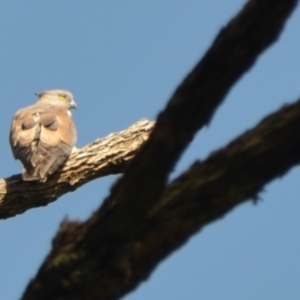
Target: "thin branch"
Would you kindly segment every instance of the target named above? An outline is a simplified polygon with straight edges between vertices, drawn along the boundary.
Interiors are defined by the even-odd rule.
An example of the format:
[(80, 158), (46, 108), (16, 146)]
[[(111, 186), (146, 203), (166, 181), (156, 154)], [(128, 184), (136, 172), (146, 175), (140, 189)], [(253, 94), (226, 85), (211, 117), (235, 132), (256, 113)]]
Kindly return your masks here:
[(94, 179), (109, 175), (123, 172), (126, 165), (134, 156), (143, 143), (148, 139), (149, 134), (154, 126), (154, 122), (143, 119), (131, 126), (127, 129), (118, 133), (114, 133), (102, 139), (99, 139), (73, 153), (62, 170), (49, 179), (46, 183), (28, 182), (23, 182), (20, 175), (16, 175), (9, 178), (0, 180), (0, 219), (8, 218), (24, 212), (29, 209), (36, 207), (44, 206), (54, 201), (64, 194), (75, 190), (84, 184)]

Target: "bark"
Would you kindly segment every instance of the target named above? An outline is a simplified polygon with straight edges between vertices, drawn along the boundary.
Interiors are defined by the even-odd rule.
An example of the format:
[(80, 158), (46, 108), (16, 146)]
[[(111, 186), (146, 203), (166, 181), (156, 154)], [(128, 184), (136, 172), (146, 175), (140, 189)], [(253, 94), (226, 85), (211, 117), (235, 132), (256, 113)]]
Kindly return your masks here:
[(278, 36), (285, 22), (298, 1), (286, 0), (277, 1), (265, 0), (251, 0), (244, 8), (219, 34), (211, 47), (203, 58), (177, 89), (165, 109), (159, 116), (149, 139), (125, 169), (125, 174), (113, 187), (111, 193), (102, 206), (85, 223), (64, 221), (53, 243), (51, 251), (38, 272), (27, 288), (22, 299), (73, 299), (118, 299), (133, 289), (142, 281), (146, 279), (161, 260), (181, 245), (194, 233), (207, 223), (223, 215), (235, 206), (251, 197), (255, 198), (263, 185), (285, 172), (299, 161), (299, 142), (296, 136), (299, 130), (299, 103), (285, 108), (280, 112), (266, 120), (254, 130), (247, 133), (224, 149), (214, 154), (203, 163), (195, 163), (186, 174), (168, 186), (167, 181), (168, 175), (196, 132), (208, 122), (232, 86), (254, 63), (257, 58)]
[[(158, 203), (149, 210), (143, 222), (129, 233), (123, 230), (129, 218), (135, 218), (137, 213), (133, 207), (128, 215), (123, 215), (116, 224), (112, 224), (108, 217), (109, 213), (104, 207), (93, 215), (86, 223), (63, 221), (53, 243), (51, 252), (40, 269), (37, 276), (29, 285), (23, 299), (101, 299), (117, 299), (146, 279), (161, 260), (185, 243), (190, 236), (211, 222), (219, 218), (240, 204), (248, 200), (258, 201), (258, 194), (267, 183), (286, 172), (300, 162), (300, 122), (300, 100), (294, 104), (285, 106), (281, 110), (265, 119), (257, 126), (244, 134), (219, 151), (215, 152), (203, 162), (196, 162), (182, 175), (171, 183), (165, 190)], [(118, 212), (122, 216), (122, 211)]]
[(147, 139), (155, 123), (144, 119), (134, 124), (127, 129), (118, 133), (114, 133), (102, 139), (97, 139), (92, 143), (73, 153), (63, 168), (55, 174), (44, 183), (34, 182), (26, 182), (21, 179), (21, 175), (15, 175), (6, 179), (0, 179), (0, 219), (5, 219), (23, 213), (29, 209), (47, 205), (66, 193), (74, 191), (81, 186), (86, 183), (97, 178), (113, 174), (122, 173), (126, 165), (134, 156), (140, 147)]

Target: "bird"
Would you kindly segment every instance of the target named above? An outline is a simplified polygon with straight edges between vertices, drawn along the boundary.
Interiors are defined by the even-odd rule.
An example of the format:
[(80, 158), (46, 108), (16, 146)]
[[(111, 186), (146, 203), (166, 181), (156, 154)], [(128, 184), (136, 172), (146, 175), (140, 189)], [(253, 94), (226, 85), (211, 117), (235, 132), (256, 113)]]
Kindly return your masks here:
[(25, 181), (31, 181), (46, 182), (48, 178), (58, 170), (67, 160), (71, 154), (76, 149), (75, 145), (77, 141), (77, 132), (70, 109), (77, 108), (77, 106), (72, 93), (66, 90), (54, 89), (35, 94), (38, 98), (37, 102), (30, 106), (21, 109), (16, 112), (12, 120), (9, 138), (10, 144), (14, 158), (21, 161), (23, 165), (22, 178)]

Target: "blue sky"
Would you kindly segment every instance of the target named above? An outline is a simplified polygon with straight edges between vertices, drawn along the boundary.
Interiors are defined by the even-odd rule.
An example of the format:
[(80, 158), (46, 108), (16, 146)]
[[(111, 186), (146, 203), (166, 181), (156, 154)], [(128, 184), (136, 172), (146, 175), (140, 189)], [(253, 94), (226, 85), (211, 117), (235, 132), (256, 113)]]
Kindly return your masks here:
[[(74, 114), (78, 132), (78, 147), (82, 147), (96, 139), (124, 129), (143, 117), (153, 120), (162, 108), (178, 84), (205, 52), (222, 26), (243, 6), (245, 0), (181, 1), (31, 1), (0, 1), (1, 73), (1, 90), (0, 131), (3, 141), (1, 145), (0, 177), (7, 177), (21, 172), (21, 164), (13, 159), (8, 142), (8, 135), (11, 119), (16, 110), (35, 102), (34, 92), (56, 88), (64, 88), (73, 92), (79, 108)], [(268, 185), (261, 195), (262, 201), (255, 205), (250, 202), (242, 205), (220, 220), (208, 226), (190, 239), (188, 243), (158, 266), (149, 279), (136, 290), (123, 298), (127, 300), (174, 299), (204, 299), (211, 300), (232, 299), (300, 299), (300, 268), (299, 167)], [(233, 88), (209, 125), (199, 133), (179, 163), (172, 177), (184, 170), (196, 159), (204, 159), (211, 151), (224, 145), (232, 139), (254, 125), (265, 115), (298, 98), (300, 93), (300, 44), (299, 40), (300, 12), (299, 7), (290, 19), (278, 42), (266, 51), (258, 60), (255, 66)], [(101, 203), (117, 176), (109, 176), (90, 183), (45, 207), (31, 210), (19, 216), (0, 222), (0, 299), (11, 300), (19, 299), (30, 278), (33, 277), (51, 246), (51, 241), (63, 217), (85, 220)]]

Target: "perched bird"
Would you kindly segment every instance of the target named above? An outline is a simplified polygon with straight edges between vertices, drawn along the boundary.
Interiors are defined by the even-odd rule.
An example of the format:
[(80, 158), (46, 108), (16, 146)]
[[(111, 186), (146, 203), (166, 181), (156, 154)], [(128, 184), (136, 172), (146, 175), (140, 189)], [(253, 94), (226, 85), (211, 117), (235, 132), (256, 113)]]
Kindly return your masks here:
[(72, 94), (68, 91), (64, 90), (49, 90), (37, 94), (38, 100), (36, 104), (19, 110), (14, 116), (12, 121), (10, 133), (10, 143), (13, 154), (15, 158), (20, 160), (24, 166), (22, 175), (23, 181), (38, 181), (45, 182), (49, 176), (56, 172), (66, 161), (75, 147), (77, 136), (76, 130), (70, 109), (77, 107)]

